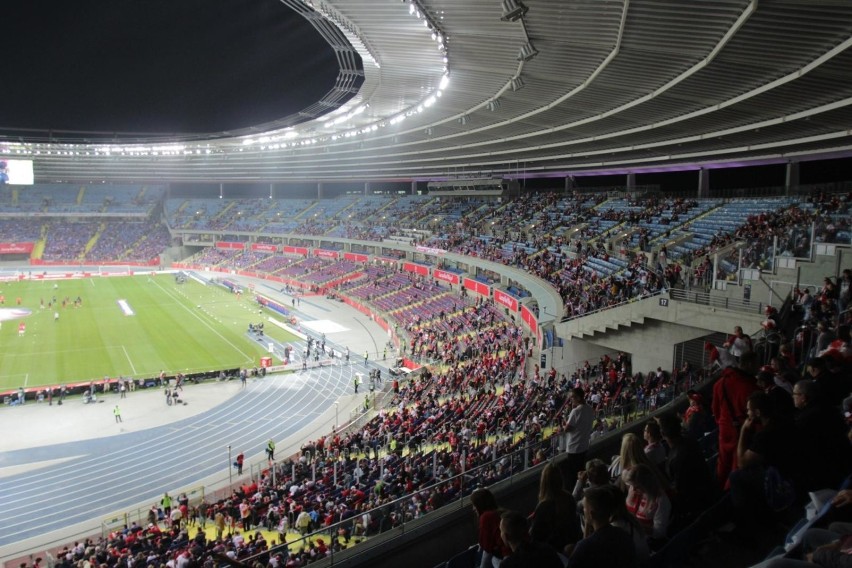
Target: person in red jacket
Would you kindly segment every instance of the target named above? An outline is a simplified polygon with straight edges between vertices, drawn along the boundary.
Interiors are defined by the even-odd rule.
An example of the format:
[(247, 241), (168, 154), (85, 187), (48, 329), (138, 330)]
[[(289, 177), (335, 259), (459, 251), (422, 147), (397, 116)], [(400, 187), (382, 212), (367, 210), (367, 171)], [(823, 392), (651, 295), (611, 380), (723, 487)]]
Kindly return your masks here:
[(738, 367), (727, 367), (713, 387), (712, 412), (718, 426), (719, 435), (717, 469), (717, 478), (722, 485), (727, 486), (729, 473), (737, 468), (736, 452), (740, 427), (747, 415), (746, 409), (749, 396), (758, 389), (755, 377), (757, 366), (757, 357), (752, 351), (741, 355)]

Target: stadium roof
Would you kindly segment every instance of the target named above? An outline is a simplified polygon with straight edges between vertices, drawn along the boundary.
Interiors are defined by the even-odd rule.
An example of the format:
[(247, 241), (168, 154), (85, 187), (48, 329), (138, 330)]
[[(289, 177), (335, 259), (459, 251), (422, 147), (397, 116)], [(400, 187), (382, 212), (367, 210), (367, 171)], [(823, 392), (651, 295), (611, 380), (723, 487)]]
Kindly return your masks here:
[(640, 171), (719, 163), (770, 162), (852, 155), (852, 3), (843, 1), (715, 0), (692, 2), (653, 0), (281, 0), (302, 15), (332, 42), (345, 80), (350, 96), (316, 104), (299, 116), (236, 131), (195, 136), (150, 137), (136, 144), (125, 136), (67, 144), (20, 137), (2, 144), (5, 156), (34, 157), (37, 181), (277, 181), (420, 180), (453, 177), (562, 176), (604, 171)]

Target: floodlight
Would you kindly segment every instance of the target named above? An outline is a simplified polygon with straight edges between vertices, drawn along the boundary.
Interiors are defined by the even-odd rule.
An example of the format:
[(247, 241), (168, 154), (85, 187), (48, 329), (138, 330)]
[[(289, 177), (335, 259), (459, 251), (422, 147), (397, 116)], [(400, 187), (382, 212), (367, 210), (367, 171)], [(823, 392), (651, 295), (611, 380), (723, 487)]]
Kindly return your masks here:
[(503, 6), (503, 13), (501, 17), (501, 21), (509, 21), (514, 22), (522, 18), (529, 9), (523, 3), (515, 0), (503, 0), (502, 4)]
[(519, 52), (517, 59), (519, 61), (527, 62), (531, 60), (537, 56), (539, 52), (534, 48), (532, 44), (528, 42), (522, 46)]

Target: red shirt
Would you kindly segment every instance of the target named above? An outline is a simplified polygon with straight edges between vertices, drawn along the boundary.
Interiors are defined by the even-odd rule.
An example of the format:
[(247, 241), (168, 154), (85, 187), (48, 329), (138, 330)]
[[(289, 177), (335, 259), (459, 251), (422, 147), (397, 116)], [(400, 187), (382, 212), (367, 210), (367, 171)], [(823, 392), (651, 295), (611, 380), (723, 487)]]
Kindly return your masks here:
[(496, 510), (490, 510), (482, 513), (479, 517), (479, 544), (482, 550), (500, 558), (505, 557), (507, 549), (500, 535), (500, 512)]

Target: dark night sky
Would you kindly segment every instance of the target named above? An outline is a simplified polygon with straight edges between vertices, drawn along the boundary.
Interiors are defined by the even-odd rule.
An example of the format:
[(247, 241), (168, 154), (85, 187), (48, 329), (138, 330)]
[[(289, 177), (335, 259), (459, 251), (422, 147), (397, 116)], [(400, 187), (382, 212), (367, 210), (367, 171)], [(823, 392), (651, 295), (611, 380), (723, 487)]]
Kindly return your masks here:
[(312, 26), (278, 0), (82, 0), (71, 2), (40, 0), (4, 0), (0, 52), (3, 63), (0, 91), (0, 133), (22, 128), (61, 131), (188, 133), (215, 132), (259, 124), (295, 113), (322, 98), (333, 86), (339, 69), (333, 51)]

